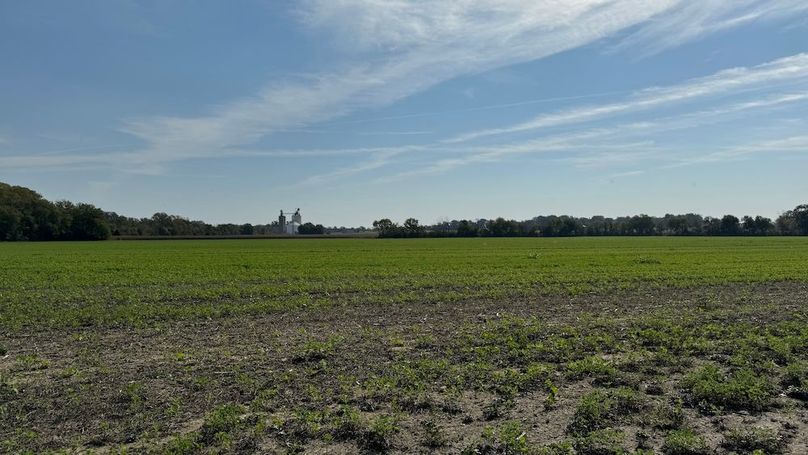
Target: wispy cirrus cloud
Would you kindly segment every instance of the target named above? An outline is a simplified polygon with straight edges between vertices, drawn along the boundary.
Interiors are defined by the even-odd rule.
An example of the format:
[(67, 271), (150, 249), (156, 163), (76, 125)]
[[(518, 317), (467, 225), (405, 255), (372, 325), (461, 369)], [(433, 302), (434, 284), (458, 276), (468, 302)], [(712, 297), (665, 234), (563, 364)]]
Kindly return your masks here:
[(797, 135), (787, 137), (761, 141), (755, 143), (725, 147), (719, 150), (699, 156), (684, 158), (679, 160), (675, 163), (663, 167), (668, 168), (687, 166), (703, 163), (708, 163), (726, 161), (738, 159), (755, 154), (775, 153), (782, 152), (796, 152), (808, 154), (808, 135)]
[(310, 77), (299, 83), (272, 83), (256, 96), (224, 106), (209, 116), (194, 118), (161, 117), (130, 122), (125, 130), (143, 139), (149, 146), (147, 153), (160, 154), (185, 148), (194, 153), (207, 149), (248, 144), (281, 128), (312, 124), (360, 110), (386, 105), (453, 78), (538, 59), (600, 40), (631, 27), (640, 26), (625, 42), (628, 46), (634, 41), (665, 48), (756, 20), (779, 19), (808, 9), (802, 0), (698, 0), (464, 0), (453, 2), (426, 0), (306, 0), (296, 10), (306, 26), (331, 33), (336, 39), (337, 46), (362, 55), (363, 64), (353, 63), (350, 69)]
[(541, 115), (529, 120), (513, 125), (465, 133), (449, 139), (445, 142), (463, 142), (485, 137), (530, 131), (585, 122), (634, 112), (643, 111), (668, 105), (736, 92), (757, 87), (762, 87), (768, 90), (776, 89), (779, 83), (808, 82), (808, 54), (798, 54), (754, 67), (735, 68), (722, 71), (710, 76), (696, 79), (674, 86), (651, 88), (636, 92), (626, 100), (613, 103), (585, 106), (564, 111)]
[(510, 156), (531, 154), (531, 155), (555, 152), (565, 152), (573, 150), (602, 151), (613, 152), (617, 150), (624, 150), (636, 147), (636, 143), (604, 143), (586, 142), (586, 139), (595, 139), (601, 132), (594, 131), (585, 133), (570, 135), (562, 135), (523, 142), (491, 147), (459, 148), (454, 151), (453, 156), (436, 160), (426, 165), (412, 169), (374, 179), (374, 183), (387, 183), (421, 176), (442, 174), (464, 166), (482, 163), (492, 163), (500, 161)]
[[(614, 165), (631, 159), (638, 161), (651, 159), (665, 161), (678, 161), (677, 154), (663, 153), (653, 140), (656, 134), (678, 130), (683, 130), (733, 120), (739, 115), (758, 113), (790, 105), (808, 102), (808, 86), (805, 91), (797, 93), (773, 94), (756, 99), (727, 103), (713, 108), (689, 112), (673, 116), (661, 116), (638, 122), (618, 123), (604, 127), (590, 128), (570, 133), (561, 133), (546, 135), (540, 138), (485, 146), (469, 146), (455, 143), (454, 152), (463, 156), (439, 159), (417, 168), (378, 178), (377, 182), (394, 181), (418, 176), (440, 174), (465, 166), (483, 162), (497, 162), (514, 155), (539, 154), (554, 152), (587, 153), (586, 157), (571, 157), (567, 160), (577, 166), (588, 164)], [(717, 154), (709, 162), (729, 155)]]
[[(637, 140), (659, 133), (731, 120), (736, 116), (763, 111), (808, 101), (808, 88), (803, 92), (767, 95), (756, 99), (730, 103), (708, 109), (685, 113), (675, 116), (650, 118), (644, 121), (623, 123), (605, 127), (591, 128), (573, 133), (554, 134), (535, 139), (488, 146), (438, 143), (384, 147), (335, 148), (311, 149), (273, 149), (231, 148), (223, 149), (220, 156), (282, 159), (329, 157), (361, 157), (354, 164), (338, 168), (331, 172), (307, 177), (305, 183), (322, 183), (381, 168), (395, 161), (398, 157), (415, 155), (446, 156), (421, 167), (393, 175), (377, 178), (378, 182), (392, 181), (414, 176), (436, 174), (474, 163), (498, 161), (510, 155), (531, 154), (558, 151), (599, 151), (598, 154), (578, 159), (574, 157), (567, 159), (573, 164), (582, 165), (586, 162), (615, 163), (616, 157), (629, 155), (617, 153), (651, 147), (652, 140)], [(134, 167), (148, 173), (151, 162), (138, 153), (127, 152), (74, 154), (69, 152), (87, 149), (76, 149), (36, 155), (0, 156), (0, 167), (12, 169), (73, 167), (84, 168), (117, 166)], [(639, 159), (652, 154), (635, 151), (631, 156)]]
[(203, 156), (216, 156), (222, 148), (247, 145), (279, 130), (310, 125), (357, 111), (386, 105), (458, 76), (477, 73), (504, 66), (537, 59), (585, 45), (642, 22), (676, 4), (676, 0), (495, 0), (463, 1), (459, 2), (347, 0), (310, 0), (297, 10), (307, 26), (333, 34), (338, 42), (362, 51), (362, 57), (348, 69), (304, 78), (297, 82), (271, 83), (257, 95), (219, 107), (208, 115), (197, 117), (153, 117), (128, 121), (122, 130), (142, 140), (145, 147), (138, 152), (149, 162), (165, 162)]
[[(196, 116), (154, 116), (126, 120), (120, 130), (139, 139), (142, 145), (133, 151), (66, 154), (60, 157), (11, 156), (1, 157), (3, 165), (19, 167), (64, 166), (102, 166), (129, 171), (158, 172), (166, 164), (184, 160), (250, 155), (249, 148), (272, 134), (311, 126), (356, 112), (386, 106), (448, 80), (542, 58), (631, 31), (621, 46), (629, 48), (639, 43), (661, 49), (754, 21), (777, 20), (806, 11), (804, 1), (788, 0), (570, 0), (461, 0), (452, 2), (429, 0), (304, 0), (292, 8), (299, 20), (319, 37), (326, 33), (343, 58), (343, 66), (290, 80), (271, 80), (257, 93), (214, 107)], [(634, 107), (600, 105), (597, 111), (585, 110), (557, 113), (555, 118), (533, 119), (544, 124), (560, 124), (616, 114), (632, 109), (689, 96), (685, 92), (669, 93), (637, 93)], [(469, 134), (497, 135), (509, 132), (492, 129)], [(373, 170), (396, 156), (381, 155)], [(336, 169), (333, 175), (345, 175), (345, 169)], [(280, 150), (278, 155), (291, 155), (294, 151)], [(534, 128), (527, 125), (516, 125), (509, 128)], [(359, 163), (353, 168), (372, 169)]]
[(808, 135), (794, 135), (781, 138), (761, 140), (741, 145), (723, 147), (716, 151), (684, 157), (658, 151), (649, 151), (647, 158), (653, 158), (663, 156), (665, 161), (672, 161), (672, 163), (650, 166), (645, 169), (638, 169), (610, 174), (607, 178), (612, 179), (641, 175), (653, 171), (671, 169), (709, 163), (716, 163), (748, 159), (753, 155), (795, 153), (808, 157)]
[(393, 157), (402, 153), (402, 150), (386, 150), (372, 154), (369, 159), (363, 160), (352, 165), (338, 168), (330, 172), (311, 176), (304, 179), (299, 184), (304, 186), (313, 185), (320, 185), (331, 181), (380, 168), (387, 165)]
[(668, 48), (676, 47), (704, 36), (752, 23), (796, 17), (808, 10), (808, 2), (797, 0), (772, 1), (768, 0), (713, 0), (691, 1), (682, 0), (674, 7), (640, 26), (639, 30), (629, 36), (614, 47), (614, 51), (636, 50), (642, 55), (656, 54)]

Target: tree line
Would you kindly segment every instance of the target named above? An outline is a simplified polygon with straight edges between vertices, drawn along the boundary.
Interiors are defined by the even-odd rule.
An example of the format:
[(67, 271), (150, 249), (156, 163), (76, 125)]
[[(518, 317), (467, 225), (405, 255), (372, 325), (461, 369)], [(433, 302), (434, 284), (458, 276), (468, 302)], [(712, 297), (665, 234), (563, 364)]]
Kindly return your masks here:
[(720, 218), (706, 217), (692, 213), (681, 215), (667, 214), (662, 217), (639, 215), (613, 218), (601, 216), (585, 217), (559, 216), (538, 216), (524, 221), (508, 220), (503, 218), (470, 220), (453, 220), (430, 225), (421, 225), (417, 219), (409, 218), (400, 225), (386, 218), (374, 221), (373, 226), (380, 237), (393, 238), (428, 237), (559, 237), (582, 236), (651, 236), (656, 235), (689, 236), (731, 236), (808, 235), (808, 204), (804, 204), (784, 213), (775, 220), (761, 216), (744, 216), (740, 218), (733, 215), (726, 215)]
[(34, 191), (23, 187), (13, 186), (0, 182), (0, 240), (97, 240), (109, 238), (110, 232), (109, 225), (102, 210), (90, 204), (76, 204), (66, 201), (50, 202)]
[[(75, 204), (68, 201), (50, 202), (33, 190), (0, 182), (0, 241), (14, 241), (29, 240), (34, 241), (57, 240), (102, 240), (114, 236), (148, 237), (161, 236), (231, 236), (269, 235), (278, 233), (277, 222), (263, 225), (241, 224), (223, 224), (213, 225), (205, 222), (159, 212), (148, 218), (133, 218), (105, 211), (90, 204)], [(322, 224), (304, 223), (299, 228), (298, 233), (305, 235), (325, 234), (328, 230)]]
[[(277, 234), (279, 230), (277, 222), (266, 224), (235, 224), (229, 223), (213, 225), (197, 220), (190, 220), (184, 217), (159, 212), (148, 218), (136, 218), (126, 217), (110, 211), (106, 216), (113, 236), (145, 237), (156, 236), (180, 236), (184, 237), (203, 236), (236, 236), (269, 235)], [(311, 235), (326, 234), (326, 228), (322, 225), (308, 222), (299, 226), (298, 233), (302, 235)]]
[[(421, 225), (417, 219), (409, 218), (400, 225), (386, 218), (373, 222), (373, 229), (382, 237), (521, 237), (526, 236), (559, 237), (564, 236), (737, 235), (763, 236), (768, 235), (808, 235), (808, 204), (804, 204), (784, 213), (775, 220), (760, 216), (745, 216), (740, 219), (732, 215), (726, 215), (721, 218), (706, 217), (696, 214), (675, 215), (669, 214), (659, 218), (646, 215), (613, 218), (603, 217), (540, 216), (521, 221), (503, 219), (453, 220), (430, 225)], [(102, 240), (114, 236), (146, 237), (159, 236), (235, 236), (270, 235), (278, 232), (277, 222), (262, 225), (242, 224), (210, 224), (160, 212), (148, 218), (133, 218), (102, 210), (90, 204), (65, 201), (50, 202), (33, 190), (0, 182), (0, 241), (34, 240)], [(328, 228), (310, 223), (299, 226), (299, 233), (305, 235), (339, 232), (364, 232), (366, 228)]]

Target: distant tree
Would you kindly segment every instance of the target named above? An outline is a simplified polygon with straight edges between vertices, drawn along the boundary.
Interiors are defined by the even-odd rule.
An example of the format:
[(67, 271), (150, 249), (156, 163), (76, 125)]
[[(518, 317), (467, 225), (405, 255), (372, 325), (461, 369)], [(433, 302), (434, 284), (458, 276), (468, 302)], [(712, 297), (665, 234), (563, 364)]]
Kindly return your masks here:
[(808, 235), (808, 204), (803, 204), (796, 207), (792, 210), (787, 211), (780, 216), (776, 221), (776, 227), (779, 234), (784, 235)]
[(710, 217), (705, 217), (703, 221), (703, 225), (702, 232), (707, 235), (721, 235), (721, 219), (714, 218)]
[(741, 224), (740, 228), (743, 233), (747, 235), (755, 235), (756, 228), (756, 224), (754, 218), (750, 216), (743, 216), (740, 221)]
[(453, 225), (456, 225), (456, 222), (450, 221), (445, 217), (440, 217), (432, 227), (433, 235), (440, 237), (444, 237), (449, 236), (452, 230)]
[(594, 216), (587, 220), (582, 218), (577, 221), (581, 224), (585, 234), (594, 236), (609, 235), (613, 229), (613, 220), (607, 218), (599, 215), (598, 216)]
[(408, 218), (404, 223), (403, 227), (407, 236), (412, 237), (416, 237), (420, 236), (423, 231), (423, 229), (420, 225), (418, 220), (414, 218)]
[(563, 220), (559, 217), (553, 215), (548, 217), (542, 222), (542, 226), (540, 228), (540, 232), (542, 236), (550, 237), (554, 237), (562, 235), (561, 233), (564, 229), (564, 224)]
[(702, 216), (697, 214), (689, 213), (683, 216), (687, 221), (687, 230), (689, 235), (699, 235), (703, 233), (703, 227), (704, 221)]
[(774, 229), (774, 225), (771, 219), (760, 216), (753, 217), (749, 216), (744, 216), (742, 219), (742, 231), (749, 235), (768, 235)]
[(491, 236), (498, 237), (518, 236), (520, 232), (518, 224), (512, 220), (506, 220), (500, 217), (489, 224), (488, 229)]
[(479, 231), (478, 227), (467, 220), (461, 220), (458, 225), (456, 232), (457, 237), (474, 237), (478, 235)]
[(761, 235), (767, 235), (772, 233), (774, 229), (774, 224), (770, 218), (759, 215), (755, 217), (756, 234)]
[(808, 204), (804, 204), (798, 206), (790, 212), (793, 219), (797, 229), (797, 233), (800, 235), (808, 235)]
[(110, 237), (110, 229), (102, 210), (90, 204), (81, 203), (74, 206), (71, 211), (70, 234), (71, 239), (76, 240), (104, 240)]
[(778, 217), (775, 222), (775, 226), (778, 234), (783, 235), (797, 235), (798, 229), (795, 221), (791, 215), (791, 211), (787, 211)]
[(669, 233), (675, 235), (684, 235), (688, 234), (688, 224), (687, 220), (684, 216), (666, 215), (665, 220), (666, 227)]
[[(581, 218), (566, 216), (539, 216), (523, 221), (507, 220), (503, 218), (455, 221), (441, 220), (432, 226), (424, 226), (411, 217), (401, 226), (386, 218), (375, 221), (372, 228), (382, 237), (496, 236), (501, 237), (515, 236), (640, 235), (664, 234), (669, 235), (808, 235), (808, 204), (803, 204), (783, 213), (775, 221), (761, 216), (744, 216), (742, 220), (730, 214), (718, 219), (691, 213), (680, 215), (667, 214), (661, 218), (645, 215), (611, 218), (600, 216)], [(225, 224), (214, 225), (160, 212), (149, 218), (130, 218), (111, 212), (103, 212), (90, 204), (74, 204), (68, 201), (50, 202), (31, 189), (0, 183), (0, 241), (31, 240), (44, 240), (103, 239), (110, 235), (131, 236), (181, 236), (244, 235), (264, 234), (277, 232), (277, 221), (267, 225)], [(327, 230), (322, 226), (307, 223), (299, 227), (300, 234), (321, 234)], [(366, 228), (335, 228), (335, 232), (364, 232)]]
[(630, 234), (637, 235), (652, 235), (655, 230), (655, 223), (652, 217), (643, 214), (641, 215), (631, 217), (627, 226)]
[(227, 236), (240, 235), (241, 230), (241, 226), (231, 223), (226, 223), (224, 224), (220, 224), (215, 226), (215, 235)]
[(398, 230), (398, 226), (393, 222), (389, 219), (385, 218), (373, 222), (373, 228), (379, 233), (379, 237), (390, 237), (396, 235)]
[(740, 232), (740, 220), (736, 217), (732, 215), (725, 215), (720, 222), (720, 233), (723, 235), (738, 235)]
[(308, 222), (301, 225), (298, 229), (298, 233), (304, 235), (320, 235), (325, 233), (325, 228), (322, 224), (315, 225), (312, 223)]
[(175, 234), (174, 230), (173, 221), (171, 216), (163, 212), (159, 212), (154, 214), (151, 218), (150, 222), (151, 226), (151, 230), (154, 235), (163, 236), (169, 236)]
[(20, 231), (21, 213), (12, 207), (6, 206), (0, 206), (0, 240), (17, 240)]
[(576, 219), (572, 217), (568, 216), (562, 216), (558, 218), (559, 223), (558, 226), (558, 235), (563, 236), (571, 236), (578, 235), (581, 227)]
[(59, 237), (59, 212), (54, 204), (46, 200), (38, 193), (27, 188), (0, 183), (0, 234), (0, 240), (51, 240)]

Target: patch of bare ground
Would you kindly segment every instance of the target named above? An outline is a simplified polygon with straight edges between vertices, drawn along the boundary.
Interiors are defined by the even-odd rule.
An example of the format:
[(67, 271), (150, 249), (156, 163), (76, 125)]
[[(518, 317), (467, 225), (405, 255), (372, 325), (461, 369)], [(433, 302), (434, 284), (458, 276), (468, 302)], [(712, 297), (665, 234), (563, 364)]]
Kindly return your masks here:
[[(808, 285), (795, 283), (615, 292), (605, 295), (548, 295), (514, 301), (481, 300), (400, 306), (339, 305), (210, 320), (190, 320), (135, 327), (102, 327), (9, 333), (2, 337), (7, 352), (0, 360), (0, 453), (53, 450), (138, 453), (144, 452), (327, 453), (476, 453), (540, 453), (545, 450), (609, 453), (639, 449), (670, 453), (677, 436), (689, 432), (711, 453), (740, 452), (761, 443), (782, 453), (808, 453), (808, 406), (793, 391), (787, 372), (807, 362), (808, 332), (806, 325)], [(759, 434), (738, 434), (741, 428), (762, 428)]]

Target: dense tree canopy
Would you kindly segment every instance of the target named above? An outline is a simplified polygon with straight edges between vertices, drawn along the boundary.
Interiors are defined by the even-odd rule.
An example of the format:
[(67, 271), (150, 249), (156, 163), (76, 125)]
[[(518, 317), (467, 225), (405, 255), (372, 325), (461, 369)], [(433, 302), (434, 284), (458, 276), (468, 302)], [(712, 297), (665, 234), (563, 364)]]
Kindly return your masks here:
[[(720, 218), (706, 217), (692, 213), (676, 215), (670, 214), (660, 217), (641, 215), (613, 218), (599, 216), (577, 218), (569, 216), (538, 216), (529, 220), (519, 221), (500, 218), (491, 220), (479, 219), (475, 221), (465, 220), (448, 221), (431, 226), (420, 225), (417, 220), (410, 218), (402, 228), (388, 218), (376, 221), (373, 225), (381, 237), (411, 237), (415, 236), (438, 237), (450, 236), (465, 237), (485, 236), (496, 237), (519, 236), (563, 237), (570, 236), (588, 236), (711, 235), (722, 236), (745, 235), (808, 235), (808, 203), (784, 213), (774, 222), (768, 218), (760, 216), (745, 216), (740, 219), (733, 215), (726, 215)], [(417, 232), (407, 226), (418, 226)]]
[(315, 225), (315, 224), (308, 222), (299, 226), (298, 230), (298, 234), (305, 235), (320, 235), (325, 233), (325, 227), (320, 224)]
[(109, 238), (110, 230), (103, 211), (89, 204), (75, 204), (65, 201), (54, 203), (48, 201), (39, 194), (27, 188), (0, 183), (0, 240), (99, 240)]
[[(442, 222), (432, 226), (422, 225), (416, 218), (408, 218), (401, 226), (387, 218), (374, 221), (373, 228), (380, 237), (442, 237), (446, 236), (469, 237), (481, 236), (500, 237), (531, 236), (556, 237), (572, 236), (673, 235), (808, 235), (808, 203), (785, 212), (774, 221), (763, 216), (744, 216), (740, 218), (728, 214), (720, 218), (706, 217), (693, 213), (655, 217), (643, 214), (634, 216), (613, 218), (605, 217), (538, 216), (528, 220), (518, 221), (505, 218), (451, 221)], [(131, 218), (112, 212), (104, 212), (93, 205), (66, 201), (50, 202), (34, 191), (20, 186), (13, 186), (0, 182), (0, 241), (33, 240), (99, 240), (114, 236), (148, 237), (153, 236), (239, 236), (276, 234), (278, 225), (226, 224), (214, 225), (160, 212), (149, 218)], [(326, 228), (321, 224), (306, 223), (298, 227), (298, 233), (303, 235), (322, 234), (330, 232), (363, 232), (366, 228)]]

